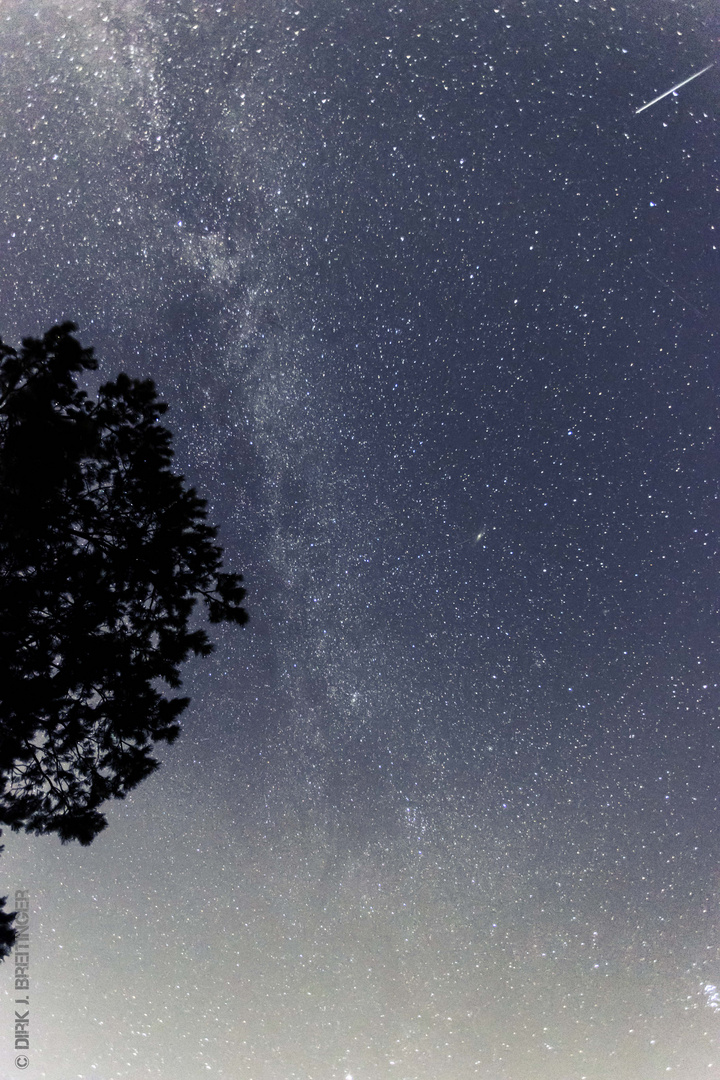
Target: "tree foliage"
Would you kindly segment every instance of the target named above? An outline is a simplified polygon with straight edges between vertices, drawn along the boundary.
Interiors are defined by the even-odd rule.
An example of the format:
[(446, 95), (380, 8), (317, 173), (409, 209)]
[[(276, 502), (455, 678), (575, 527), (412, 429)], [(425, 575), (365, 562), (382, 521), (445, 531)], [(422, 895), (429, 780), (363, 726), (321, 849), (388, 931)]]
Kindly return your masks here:
[(0, 963), (9, 956), (16, 941), (17, 932), (13, 925), (17, 912), (6, 912), (2, 910), (7, 902), (7, 897), (0, 898)]
[(241, 575), (222, 572), (222, 549), (215, 545), (216, 529), (207, 524), (206, 503), (170, 469), (172, 434), (158, 422), (168, 406), (158, 400), (153, 382), (133, 380), (124, 374), (102, 386), (95, 402), (76, 386), (77, 373), (98, 368), (94, 355), (73, 337), (74, 323), (52, 328), (41, 340), (26, 338), (19, 353), (0, 342), (0, 791), (0, 824), (37, 834), (56, 833), (63, 840), (89, 844), (107, 823), (98, 807), (110, 798), (121, 798), (158, 767), (151, 754), (155, 741), (173, 742), (180, 730), (178, 718), (190, 699), (165, 696), (157, 686), (180, 687), (180, 666), (191, 654), (207, 656), (213, 647), (203, 629), (189, 629), (190, 618), (198, 598), (205, 602), (210, 623), (247, 621)]
[[(5, 912), (4, 910), (8, 897), (0, 897), (0, 962), (4, 961), (10, 954), (16, 942), (17, 932), (13, 925), (17, 912)], [(0, 845), (0, 854), (4, 849), (4, 845)]]

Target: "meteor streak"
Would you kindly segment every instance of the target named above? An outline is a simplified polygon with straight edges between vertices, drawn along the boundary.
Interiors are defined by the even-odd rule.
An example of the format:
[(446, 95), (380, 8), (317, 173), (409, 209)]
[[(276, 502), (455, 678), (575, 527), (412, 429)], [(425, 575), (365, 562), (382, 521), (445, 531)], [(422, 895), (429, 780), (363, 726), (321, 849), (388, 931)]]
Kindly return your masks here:
[(674, 86), (654, 99), (634, 111), (636, 115), (658, 102), (670, 94), (684, 86), (691, 81), (704, 73), (714, 66), (714, 61), (702, 69), (688, 78)]
[(681, 294), (666, 281), (647, 267), (644, 263), (631, 259), (630, 261), (636, 262), (645, 270), (647, 274), (666, 288), (681, 300), (681, 302), (695, 311), (702, 316), (708, 313), (696, 305), (686, 297)]

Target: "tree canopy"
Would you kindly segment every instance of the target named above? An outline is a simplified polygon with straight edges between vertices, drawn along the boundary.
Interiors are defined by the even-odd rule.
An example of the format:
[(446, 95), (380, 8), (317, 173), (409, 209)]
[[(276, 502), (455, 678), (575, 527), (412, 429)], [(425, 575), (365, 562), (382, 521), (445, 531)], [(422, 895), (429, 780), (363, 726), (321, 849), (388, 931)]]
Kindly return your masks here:
[(173, 742), (181, 729), (178, 718), (190, 701), (188, 697), (166, 696), (162, 687), (180, 687), (180, 666), (191, 654), (205, 656), (214, 648), (203, 629), (190, 629), (190, 618), (198, 598), (204, 602), (210, 622), (247, 622), (241, 574), (222, 572), (222, 549), (214, 543), (218, 531), (207, 523), (206, 502), (171, 471), (172, 435), (158, 420), (166, 411), (151, 380), (137, 381), (124, 374), (100, 387), (96, 402), (76, 386), (75, 376), (98, 366), (92, 349), (83, 348), (73, 335), (76, 325), (64, 322), (38, 339), (26, 338), (19, 352), (0, 342), (0, 808), (0, 825), (88, 845), (108, 823), (98, 808), (109, 798), (122, 798), (159, 766), (151, 751), (157, 741)]

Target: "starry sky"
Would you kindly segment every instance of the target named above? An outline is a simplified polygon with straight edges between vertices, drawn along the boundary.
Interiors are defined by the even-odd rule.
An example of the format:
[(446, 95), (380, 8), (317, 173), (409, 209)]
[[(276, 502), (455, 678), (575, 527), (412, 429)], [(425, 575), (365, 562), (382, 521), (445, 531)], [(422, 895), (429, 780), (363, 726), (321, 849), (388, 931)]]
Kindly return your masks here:
[[(29, 888), (33, 946), (29, 1077), (65, 1080), (691, 1080), (720, 1078), (720, 916), (717, 425), (720, 66), (639, 114), (635, 110), (718, 57), (720, 14), (711, 0), (265, 0), (0, 0), (0, 334), (9, 345), (70, 318), (101, 361), (88, 389), (122, 371), (156, 380), (175, 439), (177, 467), (208, 499), (228, 569), (245, 574), (251, 625), (217, 628), (214, 656), (186, 666), (184, 732), (154, 776), (108, 812), (110, 827), (86, 850), (47, 838), (3, 836), (2, 893)], [(12, 968), (0, 968), (0, 1068), (14, 1074)]]

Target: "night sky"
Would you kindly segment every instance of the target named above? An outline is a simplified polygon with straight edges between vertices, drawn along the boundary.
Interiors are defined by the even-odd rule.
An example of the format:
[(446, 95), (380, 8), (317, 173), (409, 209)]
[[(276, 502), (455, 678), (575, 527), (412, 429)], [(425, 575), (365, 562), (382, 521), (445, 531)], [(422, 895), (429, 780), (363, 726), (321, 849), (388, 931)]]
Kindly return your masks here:
[(297, 7), (267, 0), (0, 0), (0, 335), (10, 345), (70, 318), (101, 361), (89, 389), (122, 371), (156, 380), (175, 439), (177, 469), (207, 497), (229, 570), (245, 574), (251, 625), (216, 629), (213, 657), (187, 665), (184, 691), (193, 697), (180, 742), (161, 751), (162, 770), (108, 811), (110, 826), (89, 849), (6, 833), (0, 889), (30, 889), (32, 930), (32, 1065), (18, 1074), (12, 1046), (12, 966), (0, 968), (0, 1072), (54, 1080), (686, 1080), (720, 1078), (720, 913), (717, 425), (720, 65), (637, 115), (636, 109), (718, 58), (720, 15), (715, 0), (312, 0)]

